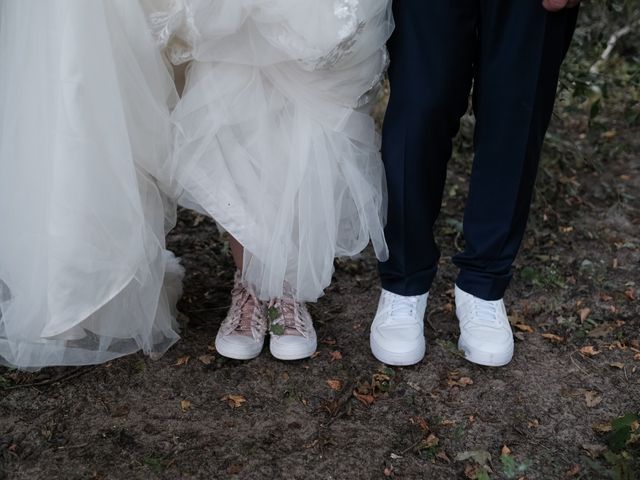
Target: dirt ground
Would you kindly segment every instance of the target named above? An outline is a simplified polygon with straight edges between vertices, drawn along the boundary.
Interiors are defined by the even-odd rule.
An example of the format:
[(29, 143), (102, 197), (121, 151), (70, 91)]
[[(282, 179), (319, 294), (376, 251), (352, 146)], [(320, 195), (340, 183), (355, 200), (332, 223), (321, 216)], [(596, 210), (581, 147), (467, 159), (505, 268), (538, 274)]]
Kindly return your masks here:
[[(182, 340), (159, 361), (136, 355), (96, 367), (75, 369), (48, 369), (32, 374), (0, 369), (0, 479), (238, 478), (255, 479), (450, 478), (633, 478), (638, 465), (637, 422), (630, 421), (631, 442), (615, 447), (611, 441), (619, 426), (610, 422), (623, 415), (640, 413), (640, 324), (638, 299), (640, 162), (632, 149), (611, 150), (598, 164), (564, 167), (556, 160), (544, 163), (530, 227), (506, 301), (517, 339), (515, 360), (506, 368), (490, 369), (469, 364), (456, 352), (457, 325), (452, 312), (452, 286), (456, 273), (449, 260), (462, 241), (459, 231), (469, 160), (469, 145), (460, 139), (452, 167), (438, 234), (443, 250), (442, 269), (432, 293), (426, 332), (431, 349), (423, 363), (411, 368), (387, 368), (372, 357), (368, 347), (368, 328), (376, 307), (378, 288), (375, 259), (369, 251), (357, 259), (337, 261), (334, 284), (318, 304), (311, 306), (320, 341), (317, 357), (287, 364), (272, 359), (267, 351), (251, 362), (229, 361), (217, 355), (211, 344), (225, 313), (233, 272), (227, 249), (209, 220), (183, 211), (169, 245), (182, 258), (188, 273), (182, 303)], [(560, 142), (551, 142), (544, 157), (571, 159)], [(636, 142), (631, 130), (617, 133), (620, 142)]]
[(412, 368), (386, 368), (369, 354), (368, 331), (379, 293), (375, 259), (369, 251), (356, 259), (336, 261), (335, 281), (322, 300), (311, 308), (321, 343), (313, 359), (290, 363), (275, 361), (266, 350), (253, 362), (237, 362), (221, 358), (211, 346), (228, 304), (233, 271), (227, 248), (208, 219), (183, 211), (169, 242), (188, 270), (181, 306), (182, 340), (159, 361), (136, 354), (102, 366), (74, 369), (53, 368), (32, 374), (0, 369), (0, 479), (226, 479), (418, 479), (499, 478), (562, 479), (635, 478), (640, 469), (637, 416), (640, 412), (640, 275), (640, 166), (637, 131), (623, 125), (595, 136), (586, 134), (583, 119), (556, 120), (545, 153), (529, 229), (506, 300), (517, 339), (514, 362), (502, 369), (483, 368), (466, 362), (456, 350), (457, 326), (452, 310), (452, 288), (456, 273), (449, 259), (463, 243), (460, 232), (470, 154), (468, 129), (457, 143), (437, 235), (443, 250), (442, 268), (431, 295), (426, 332), (430, 349), (424, 362)]

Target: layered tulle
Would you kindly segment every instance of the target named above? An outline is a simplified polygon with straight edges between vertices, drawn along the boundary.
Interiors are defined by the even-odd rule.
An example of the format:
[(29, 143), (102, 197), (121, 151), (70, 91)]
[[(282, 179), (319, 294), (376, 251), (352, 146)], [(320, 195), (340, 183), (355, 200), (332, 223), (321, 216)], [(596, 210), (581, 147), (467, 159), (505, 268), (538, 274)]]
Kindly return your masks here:
[(157, 179), (168, 170), (170, 139), (169, 107), (177, 101), (172, 81), (146, 22), (140, 3), (129, 0), (1, 0), (0, 7), (0, 363), (25, 368), (102, 362), (141, 349), (150, 354), (164, 352), (178, 337), (174, 328), (174, 305), (180, 292), (181, 267), (164, 246), (165, 231), (172, 224), (175, 207), (159, 189)]
[(290, 288), (300, 300), (316, 300), (331, 281), (334, 257), (356, 255), (372, 241), (380, 260), (388, 255), (383, 234), (385, 197), (384, 171), (379, 153), (379, 136), (366, 108), (387, 65), (385, 43), (393, 28), (389, 0), (184, 0), (152, 17), (157, 35), (167, 47), (173, 62), (192, 60), (183, 97), (172, 115), (176, 130), (175, 159), (171, 178), (182, 192), (181, 202), (209, 214), (245, 247), (243, 276), (263, 300), (281, 296), (284, 288)]

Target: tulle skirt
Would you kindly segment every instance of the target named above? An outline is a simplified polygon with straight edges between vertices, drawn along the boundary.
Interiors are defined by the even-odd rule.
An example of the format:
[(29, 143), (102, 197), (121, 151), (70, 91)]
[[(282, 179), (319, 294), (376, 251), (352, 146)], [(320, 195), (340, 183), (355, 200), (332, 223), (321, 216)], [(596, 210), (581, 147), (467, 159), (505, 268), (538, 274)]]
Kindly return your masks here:
[(334, 257), (356, 255), (371, 241), (381, 261), (387, 258), (387, 250), (383, 235), (386, 195), (383, 166), (379, 155), (379, 136), (368, 110), (388, 61), (384, 45), (393, 28), (389, 0), (183, 0), (152, 16), (153, 28), (175, 64), (191, 60), (184, 94), (172, 117), (176, 130), (174, 163), (169, 177), (180, 192), (182, 204), (206, 212), (245, 247), (243, 276), (262, 299), (277, 298), (289, 287), (299, 300), (316, 300), (331, 281)]
[(0, 363), (23, 368), (100, 363), (140, 349), (149, 354), (162, 353), (177, 340), (174, 306), (180, 292), (182, 268), (164, 246), (166, 230), (172, 225), (175, 208), (158, 184), (170, 167), (170, 107), (177, 101), (173, 83), (149, 29), (140, 2), (127, 0), (1, 0), (0, 13)]

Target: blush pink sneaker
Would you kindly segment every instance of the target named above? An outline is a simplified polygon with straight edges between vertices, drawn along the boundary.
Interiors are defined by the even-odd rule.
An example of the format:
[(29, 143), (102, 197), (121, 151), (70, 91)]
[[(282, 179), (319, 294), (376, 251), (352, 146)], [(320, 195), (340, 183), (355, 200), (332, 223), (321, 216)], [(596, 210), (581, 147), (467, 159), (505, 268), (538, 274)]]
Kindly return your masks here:
[(309, 357), (317, 350), (317, 337), (310, 314), (305, 304), (297, 301), (290, 295), (284, 295), (286, 297), (272, 301), (267, 311), (270, 322), (270, 352), (276, 358), (282, 360), (297, 360)]
[(241, 273), (236, 271), (234, 286), (232, 293), (232, 302), (226, 318), (222, 323), (216, 337), (215, 344), (217, 352), (226, 357), (239, 360), (247, 360), (255, 358), (262, 352), (268, 324), (264, 305), (258, 298), (254, 296), (242, 282)]

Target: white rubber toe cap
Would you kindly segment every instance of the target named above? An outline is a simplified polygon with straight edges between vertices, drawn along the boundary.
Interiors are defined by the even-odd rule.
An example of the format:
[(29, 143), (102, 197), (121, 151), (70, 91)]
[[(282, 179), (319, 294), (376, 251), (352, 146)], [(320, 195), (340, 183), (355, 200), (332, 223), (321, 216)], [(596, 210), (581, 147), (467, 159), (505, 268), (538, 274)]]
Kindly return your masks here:
[(428, 294), (416, 296), (401, 296), (383, 289), (376, 316), (371, 326), (370, 339), (371, 351), (376, 358), (386, 364), (396, 366), (405, 366), (417, 364), (423, 359), (426, 352), (426, 341), (424, 335), (424, 316), (427, 304)]

